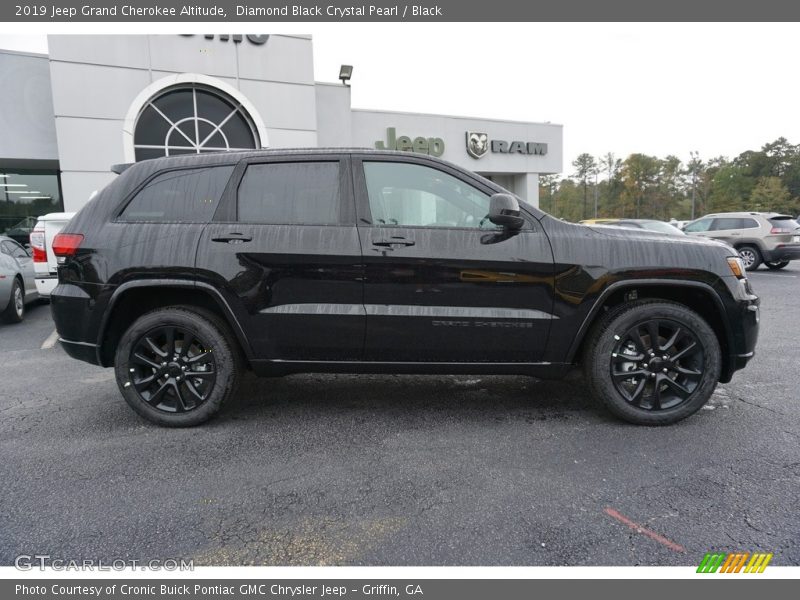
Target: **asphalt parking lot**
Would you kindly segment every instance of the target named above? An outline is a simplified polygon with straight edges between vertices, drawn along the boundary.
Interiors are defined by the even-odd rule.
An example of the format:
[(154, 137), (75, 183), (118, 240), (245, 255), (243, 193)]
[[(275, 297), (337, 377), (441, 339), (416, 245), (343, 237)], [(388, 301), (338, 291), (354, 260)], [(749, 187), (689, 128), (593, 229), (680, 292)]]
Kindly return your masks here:
[(110, 371), (73, 361), (58, 346), (47, 348), (53, 328), (48, 306), (33, 306), (24, 324), (0, 327), (0, 564), (9, 565), (19, 554), (45, 554), (64, 559), (194, 559), (195, 564), (428, 565), (697, 565), (707, 550), (774, 552), (774, 565), (800, 565), (800, 359), (800, 263), (778, 272), (758, 271), (750, 276), (762, 300), (762, 326), (757, 358), (729, 384), (718, 387), (711, 403), (694, 417), (668, 428), (640, 428), (616, 421), (588, 400), (580, 377), (553, 383), (520, 377), (296, 376), (273, 380), (247, 379), (238, 399), (208, 426), (184, 430), (162, 429), (141, 420), (123, 402)]

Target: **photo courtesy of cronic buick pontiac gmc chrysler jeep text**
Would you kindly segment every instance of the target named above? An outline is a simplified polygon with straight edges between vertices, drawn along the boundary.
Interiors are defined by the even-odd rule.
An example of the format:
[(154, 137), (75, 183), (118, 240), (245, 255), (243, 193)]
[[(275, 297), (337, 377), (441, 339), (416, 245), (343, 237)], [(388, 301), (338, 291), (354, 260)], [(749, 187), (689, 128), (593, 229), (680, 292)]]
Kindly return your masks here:
[(759, 304), (734, 249), (716, 240), (567, 224), (523, 203), (496, 184), (439, 159), (416, 154), (358, 149), (308, 149), (236, 152), (157, 159), (114, 168), (120, 175), (72, 219), (52, 244), (59, 261), (59, 283), (52, 293), (52, 309), (62, 346), (72, 357), (115, 369), (120, 392), (133, 409), (147, 419), (168, 426), (196, 425), (214, 416), (233, 393), (245, 368), (265, 377), (301, 372), (515, 374), (558, 378), (580, 363), (592, 394), (617, 416), (636, 424), (667, 425), (693, 414), (708, 400), (718, 382), (726, 382), (753, 357), (759, 322)]

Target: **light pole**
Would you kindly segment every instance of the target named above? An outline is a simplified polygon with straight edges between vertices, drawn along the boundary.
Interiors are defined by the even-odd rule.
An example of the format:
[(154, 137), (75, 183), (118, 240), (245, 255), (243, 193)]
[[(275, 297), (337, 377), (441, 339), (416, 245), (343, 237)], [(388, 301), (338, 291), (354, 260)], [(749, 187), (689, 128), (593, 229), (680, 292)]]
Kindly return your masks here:
[(697, 174), (697, 170), (699, 165), (699, 153), (696, 151), (691, 151), (690, 154), (691, 158), (692, 176), (692, 188), (691, 211), (691, 220), (695, 219), (696, 191)]
[(595, 167), (594, 172), (594, 218), (597, 219), (598, 215), (598, 173), (599, 169)]

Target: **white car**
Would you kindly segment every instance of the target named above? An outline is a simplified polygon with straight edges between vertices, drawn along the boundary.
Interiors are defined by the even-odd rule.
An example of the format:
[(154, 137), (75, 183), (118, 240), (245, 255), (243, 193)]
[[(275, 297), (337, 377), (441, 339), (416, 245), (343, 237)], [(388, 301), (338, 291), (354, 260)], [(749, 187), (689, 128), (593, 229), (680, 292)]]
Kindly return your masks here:
[(36, 288), (41, 298), (49, 298), (51, 292), (57, 284), (57, 261), (52, 249), (53, 239), (63, 228), (76, 213), (52, 213), (40, 216), (30, 236), (30, 243), (33, 254), (33, 261), (35, 273), (35, 282)]

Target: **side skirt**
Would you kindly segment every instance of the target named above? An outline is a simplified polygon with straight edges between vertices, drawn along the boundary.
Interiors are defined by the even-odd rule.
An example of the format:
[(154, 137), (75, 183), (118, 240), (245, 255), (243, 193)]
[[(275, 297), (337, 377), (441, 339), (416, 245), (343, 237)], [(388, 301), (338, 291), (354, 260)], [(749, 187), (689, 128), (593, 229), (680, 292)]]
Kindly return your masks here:
[(297, 373), (339, 373), (362, 374), (435, 374), (492, 375), (523, 375), (546, 379), (558, 379), (563, 377), (574, 367), (571, 363), (475, 363), (429, 362), (325, 361), (265, 360), (251, 360), (250, 363), (255, 374), (259, 376), (273, 377)]

